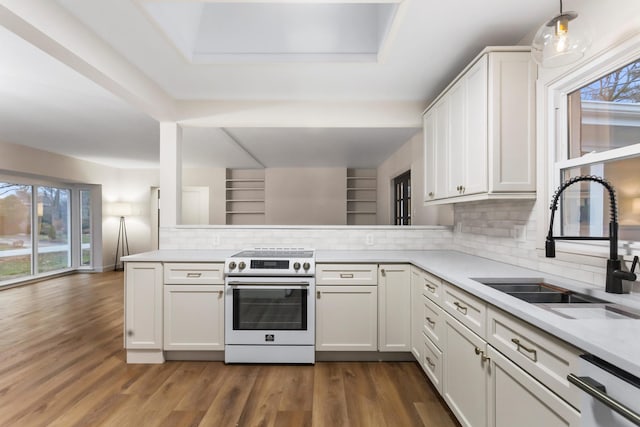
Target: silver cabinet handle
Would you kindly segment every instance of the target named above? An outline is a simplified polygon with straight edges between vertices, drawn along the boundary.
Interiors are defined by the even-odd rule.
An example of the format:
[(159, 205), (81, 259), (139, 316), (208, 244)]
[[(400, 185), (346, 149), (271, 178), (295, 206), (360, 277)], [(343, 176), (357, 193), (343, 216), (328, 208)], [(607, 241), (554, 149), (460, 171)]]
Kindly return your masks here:
[(353, 273), (340, 273), (340, 278), (352, 278), (354, 277)]
[(222, 298), (224, 294), (224, 291), (223, 290), (219, 290), (218, 293), (219, 298)]
[(453, 304), (456, 306), (457, 310), (466, 315), (467, 313), (468, 308), (465, 306), (461, 304), (457, 301), (456, 300)]
[(522, 344), (519, 339), (515, 338), (512, 338), (511, 341), (517, 346), (517, 350), (522, 349), (531, 354), (534, 361), (537, 361), (537, 350), (535, 349), (529, 348)]
[(481, 360), (483, 363), (491, 360), (490, 357), (486, 356), (484, 351), (477, 347), (475, 347), (475, 354), (481, 356)]
[(380, 270), (382, 276), (385, 277), (386, 275), (385, 269), (384, 268)]
[(320, 299), (321, 297), (321, 292), (319, 291), (317, 291), (317, 299)]
[(427, 283), (426, 285), (425, 283), (425, 285), (431, 293), (435, 293), (436, 289), (436, 287), (432, 285)]
[(640, 426), (640, 415), (615, 399), (608, 395), (606, 391), (602, 391), (597, 387), (598, 383), (590, 377), (579, 377), (574, 374), (569, 374), (566, 379), (573, 384), (605, 405), (621, 415), (636, 425)]
[(433, 197), (434, 195), (434, 193), (433, 192), (429, 192), (428, 195), (429, 197)]
[(426, 320), (429, 324), (434, 325), (437, 323), (429, 317), (426, 317)]
[(202, 276), (202, 273), (189, 272), (188, 274), (187, 272), (187, 277), (192, 278), (198, 278)]
[(427, 356), (426, 355), (426, 360), (429, 365), (433, 367), (435, 367), (436, 366), (434, 362), (432, 362), (430, 358)]

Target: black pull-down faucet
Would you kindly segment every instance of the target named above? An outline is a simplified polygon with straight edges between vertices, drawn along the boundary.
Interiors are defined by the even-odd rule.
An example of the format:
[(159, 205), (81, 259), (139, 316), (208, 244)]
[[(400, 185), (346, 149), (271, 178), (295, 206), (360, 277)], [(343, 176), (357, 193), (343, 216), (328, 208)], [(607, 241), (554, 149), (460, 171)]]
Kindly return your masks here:
[[(610, 243), (610, 255), (607, 261), (606, 280), (606, 292), (619, 294), (623, 292), (622, 280), (635, 281), (636, 277), (634, 271), (638, 263), (638, 256), (635, 256), (632, 266), (631, 271), (621, 271), (621, 262), (618, 256), (618, 220), (617, 203), (614, 188), (609, 182), (598, 176), (585, 175), (572, 178), (564, 182), (556, 191), (554, 195), (550, 206), (551, 212), (549, 229), (546, 240), (545, 247), (546, 257), (555, 257), (555, 240), (608, 240)], [(604, 186), (608, 190), (610, 201), (610, 212), (609, 237), (571, 236), (563, 236), (553, 237), (553, 231), (554, 217), (560, 195), (571, 185), (583, 181), (589, 181), (596, 182)]]

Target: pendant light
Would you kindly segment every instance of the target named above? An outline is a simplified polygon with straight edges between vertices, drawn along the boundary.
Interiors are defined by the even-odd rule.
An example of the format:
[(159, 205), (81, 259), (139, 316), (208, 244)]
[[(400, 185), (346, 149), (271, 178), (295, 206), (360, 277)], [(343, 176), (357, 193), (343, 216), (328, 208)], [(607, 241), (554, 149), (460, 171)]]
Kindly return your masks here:
[(577, 61), (583, 57), (584, 53), (591, 44), (591, 38), (584, 32), (578, 31), (574, 28), (569, 32), (569, 22), (577, 18), (578, 14), (572, 11), (563, 11), (563, 7), (562, 0), (560, 0), (560, 13), (547, 22), (543, 24), (537, 32), (532, 43), (532, 54), (535, 61), (543, 67), (548, 68), (557, 67), (567, 65)]

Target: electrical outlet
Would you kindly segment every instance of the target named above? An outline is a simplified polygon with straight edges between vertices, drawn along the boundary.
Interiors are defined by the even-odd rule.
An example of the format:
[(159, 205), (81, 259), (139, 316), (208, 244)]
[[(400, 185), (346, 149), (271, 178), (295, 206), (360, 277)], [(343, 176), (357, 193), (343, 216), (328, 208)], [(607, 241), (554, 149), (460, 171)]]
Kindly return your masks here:
[(524, 225), (515, 225), (513, 228), (513, 233), (514, 239), (518, 242), (525, 242), (526, 240), (526, 226)]
[(365, 238), (365, 243), (370, 246), (374, 244), (374, 239), (372, 234), (367, 234)]
[(455, 232), (457, 233), (461, 233), (462, 231), (462, 222), (457, 222), (455, 225)]

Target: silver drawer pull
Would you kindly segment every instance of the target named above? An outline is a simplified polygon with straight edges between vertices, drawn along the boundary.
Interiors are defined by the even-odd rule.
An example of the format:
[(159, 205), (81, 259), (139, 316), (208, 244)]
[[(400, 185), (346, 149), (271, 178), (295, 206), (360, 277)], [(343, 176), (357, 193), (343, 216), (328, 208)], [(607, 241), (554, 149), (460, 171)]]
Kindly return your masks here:
[(431, 317), (426, 317), (426, 320), (429, 324), (434, 325), (437, 323), (430, 318)]
[(202, 276), (202, 273), (189, 272), (188, 274), (187, 272), (187, 277), (192, 278), (198, 278)]
[(432, 362), (430, 358), (427, 356), (426, 355), (426, 360), (429, 365), (433, 367), (435, 367), (436, 366), (434, 362)]
[(220, 290), (221, 291), (218, 291), (219, 298), (223, 298), (221, 297), (224, 295), (224, 291)]
[(430, 292), (435, 293), (436, 289), (436, 287), (427, 283), (425, 286), (427, 287)]
[(481, 360), (483, 363), (491, 360), (490, 357), (486, 356), (484, 351), (477, 347), (475, 347), (475, 354), (481, 356)]
[(640, 425), (640, 415), (608, 395), (605, 391), (598, 389), (597, 384), (591, 377), (579, 377), (574, 374), (568, 374), (567, 380), (611, 409), (637, 425)]
[(457, 310), (466, 315), (467, 313), (468, 308), (465, 306), (456, 301), (453, 304), (455, 305)]
[(518, 352), (521, 348), (522, 349), (531, 354), (532, 358), (534, 362), (537, 362), (537, 350), (535, 349), (529, 348), (522, 344), (519, 339), (515, 338), (512, 338), (511, 340), (517, 347)]
[(317, 291), (317, 299), (320, 299), (321, 297), (321, 291)]
[(352, 278), (354, 277), (353, 273), (340, 273), (340, 278)]

